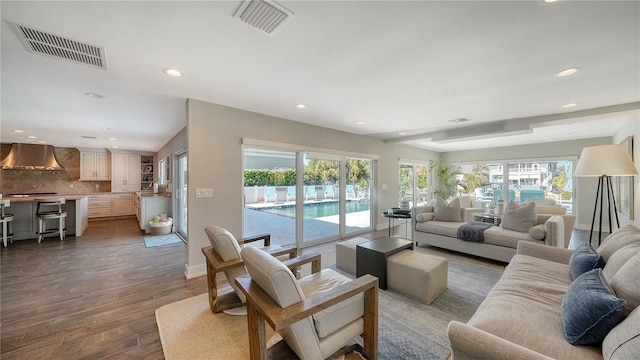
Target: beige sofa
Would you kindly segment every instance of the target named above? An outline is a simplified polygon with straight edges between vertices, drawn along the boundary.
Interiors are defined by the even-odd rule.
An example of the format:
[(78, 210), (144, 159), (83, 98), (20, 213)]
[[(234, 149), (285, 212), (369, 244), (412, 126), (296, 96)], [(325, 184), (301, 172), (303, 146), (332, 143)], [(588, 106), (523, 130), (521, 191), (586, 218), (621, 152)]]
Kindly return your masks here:
[(448, 332), (453, 360), (508, 359), (600, 359), (615, 360), (638, 359), (640, 351), (640, 278), (637, 271), (640, 267), (640, 230), (630, 225), (609, 236), (597, 250), (606, 262), (602, 273), (617, 297), (626, 300), (627, 317), (606, 334), (602, 342), (597, 345), (570, 345), (564, 337), (562, 304), (566, 291), (572, 283), (568, 265), (572, 251), (525, 242), (518, 243), (518, 253), (513, 258), (501, 278), (466, 324), (454, 321), (449, 324)]
[(524, 241), (558, 247), (564, 247), (564, 219), (560, 216), (538, 215), (537, 224), (544, 225), (545, 235), (542, 240), (536, 240), (527, 233), (510, 230), (495, 226), (484, 231), (484, 242), (471, 242), (459, 240), (457, 236), (458, 227), (473, 220), (473, 213), (482, 212), (482, 209), (468, 208), (460, 208), (462, 222), (452, 222), (432, 220), (430, 214), (435, 214), (435, 207), (430, 205), (413, 207), (412, 212), (412, 239), (419, 245), (426, 245), (433, 246), (505, 262), (509, 262), (516, 253), (517, 242)]

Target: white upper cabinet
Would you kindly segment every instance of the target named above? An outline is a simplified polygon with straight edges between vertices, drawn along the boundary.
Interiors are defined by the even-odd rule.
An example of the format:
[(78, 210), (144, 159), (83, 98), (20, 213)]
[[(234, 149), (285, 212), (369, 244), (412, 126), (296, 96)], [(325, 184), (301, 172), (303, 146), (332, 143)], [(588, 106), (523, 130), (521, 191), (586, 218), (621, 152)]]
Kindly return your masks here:
[(107, 181), (111, 179), (111, 171), (110, 154), (104, 149), (89, 149), (79, 148), (80, 154), (80, 181)]
[(140, 181), (141, 176), (140, 169), (141, 155), (130, 153), (114, 153), (112, 155), (112, 175), (111, 180), (112, 184), (111, 189), (112, 192), (132, 192), (139, 191)]

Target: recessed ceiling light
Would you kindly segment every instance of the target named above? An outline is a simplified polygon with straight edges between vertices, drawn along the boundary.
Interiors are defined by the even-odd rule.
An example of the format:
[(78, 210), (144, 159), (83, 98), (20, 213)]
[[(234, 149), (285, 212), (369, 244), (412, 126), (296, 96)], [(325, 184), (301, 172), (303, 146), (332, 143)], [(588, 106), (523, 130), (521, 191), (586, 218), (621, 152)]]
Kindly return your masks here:
[(559, 1), (557, 0), (544, 0), (545, 3), (553, 3)]
[(165, 68), (164, 70), (163, 68), (163, 72), (170, 76), (175, 77), (180, 77), (184, 74), (178, 70), (169, 68)]
[(117, 145), (113, 145), (112, 148), (118, 148), (118, 146)]
[(38, 137), (30, 135), (28, 136), (27, 137), (27, 138), (31, 139), (35, 139)]
[(103, 96), (101, 94), (89, 92), (86, 92), (85, 95), (89, 97), (96, 98), (103, 98)]
[(106, 127), (102, 127), (99, 129), (103, 130), (107, 130), (108, 131), (112, 130), (112, 128)]
[(24, 131), (23, 130), (15, 129), (14, 128), (13, 132), (18, 133), (23, 133)]
[(306, 107), (306, 105), (304, 104), (298, 104), (295, 106), (299, 109), (305, 109)]
[(363, 125), (367, 123), (363, 121), (359, 121), (354, 124), (359, 125)]
[(575, 68), (569, 68), (561, 71), (555, 74), (555, 76), (560, 77), (562, 77), (572, 75), (576, 73), (582, 69), (583, 68), (577, 67), (573, 67)]
[(570, 108), (574, 107), (578, 105), (577, 103), (568, 103), (562, 106), (564, 108)]
[(109, 138), (109, 140), (114, 141), (118, 140), (117, 139), (112, 137), (113, 138)]
[(42, 140), (37, 141), (40, 143), (46, 143), (46, 141)]
[(399, 132), (398, 135), (402, 135), (400, 136), (405, 135), (406, 135), (406, 132)]

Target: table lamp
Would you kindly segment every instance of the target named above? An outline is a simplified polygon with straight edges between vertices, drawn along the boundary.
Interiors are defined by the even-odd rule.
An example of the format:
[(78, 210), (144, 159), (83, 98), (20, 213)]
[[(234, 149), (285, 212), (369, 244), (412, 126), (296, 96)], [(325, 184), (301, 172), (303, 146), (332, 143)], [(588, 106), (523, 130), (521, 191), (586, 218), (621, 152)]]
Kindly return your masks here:
[(603, 212), (605, 191), (606, 191), (609, 227), (611, 233), (612, 231), (612, 221), (611, 210), (615, 214), (616, 226), (620, 228), (616, 203), (611, 178), (622, 176), (632, 176), (639, 175), (628, 152), (623, 145), (600, 145), (602, 146), (585, 147), (582, 151), (573, 175), (577, 177), (598, 177), (598, 185), (591, 227), (591, 234), (589, 240), (591, 242), (597, 210), (599, 204), (599, 229), (598, 246), (601, 241)]

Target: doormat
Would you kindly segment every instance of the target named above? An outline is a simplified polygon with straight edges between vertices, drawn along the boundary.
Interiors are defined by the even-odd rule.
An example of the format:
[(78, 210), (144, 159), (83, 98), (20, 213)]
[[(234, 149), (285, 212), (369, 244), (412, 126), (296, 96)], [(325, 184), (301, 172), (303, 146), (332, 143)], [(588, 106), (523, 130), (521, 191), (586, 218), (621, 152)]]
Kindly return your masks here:
[(170, 233), (170, 234), (150, 236), (144, 238), (145, 246), (148, 247), (152, 247), (170, 244), (179, 243), (183, 241), (179, 236), (174, 233)]

